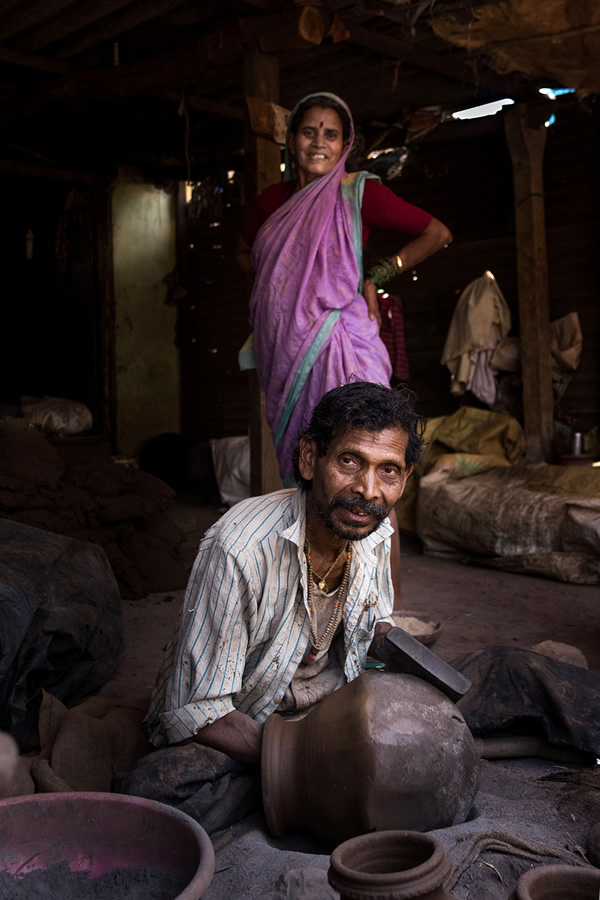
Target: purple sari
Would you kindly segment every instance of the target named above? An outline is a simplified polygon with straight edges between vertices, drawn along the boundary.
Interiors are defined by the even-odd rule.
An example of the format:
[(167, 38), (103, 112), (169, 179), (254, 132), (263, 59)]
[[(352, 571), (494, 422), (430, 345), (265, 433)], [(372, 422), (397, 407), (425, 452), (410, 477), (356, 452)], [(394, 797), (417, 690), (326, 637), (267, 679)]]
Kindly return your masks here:
[(362, 295), (362, 227), (360, 209), (366, 173), (345, 175), (345, 162), (352, 143), (353, 131), (348, 147), (333, 170), (296, 193), (264, 222), (257, 235), (252, 252), (256, 278), (250, 302), (254, 331), (254, 351), (258, 376), (266, 397), (266, 417), (272, 432), (282, 477), (286, 485), (293, 485), (292, 455), (300, 431), (308, 422), (315, 405), (327, 391), (353, 379), (389, 384), (391, 369), (389, 355), (380, 337), (377, 321), (370, 321), (366, 302)]

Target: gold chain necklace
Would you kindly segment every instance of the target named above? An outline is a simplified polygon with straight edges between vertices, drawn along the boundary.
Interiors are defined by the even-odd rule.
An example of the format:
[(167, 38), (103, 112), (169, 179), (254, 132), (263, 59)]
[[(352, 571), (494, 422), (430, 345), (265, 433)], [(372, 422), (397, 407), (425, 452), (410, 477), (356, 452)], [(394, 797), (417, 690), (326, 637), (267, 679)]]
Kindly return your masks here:
[(320, 590), (327, 594), (329, 592), (327, 583), (327, 579), (343, 555), (343, 554), (347, 552), (347, 545), (342, 548), (342, 549), (332, 564), (327, 571), (324, 576), (320, 576), (312, 566), (312, 558), (308, 557), (311, 561), (311, 569), (312, 573), (317, 579), (317, 584)]
[(347, 557), (341, 584), (338, 589), (333, 609), (329, 621), (321, 638), (318, 637), (316, 616), (313, 612), (313, 575), (312, 562), (309, 543), (306, 539), (304, 548), (307, 561), (308, 589), (308, 603), (310, 619), (311, 648), (314, 652), (309, 654), (309, 660), (314, 661), (318, 652), (329, 649), (340, 619), (347, 594), (352, 556), (352, 546), (349, 541), (343, 550)]

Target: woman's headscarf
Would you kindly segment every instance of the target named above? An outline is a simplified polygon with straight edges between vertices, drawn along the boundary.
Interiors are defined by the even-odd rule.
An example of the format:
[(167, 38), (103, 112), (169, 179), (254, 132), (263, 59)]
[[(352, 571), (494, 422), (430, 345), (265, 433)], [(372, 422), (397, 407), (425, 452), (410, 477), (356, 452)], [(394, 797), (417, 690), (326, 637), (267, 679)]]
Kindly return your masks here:
[[(289, 148), (289, 139), (292, 132), (291, 128), (294, 121), (295, 116), (302, 105), (312, 98), (325, 98), (326, 100), (333, 101), (343, 109), (348, 116), (350, 129), (348, 143), (337, 165), (341, 165), (345, 170), (345, 163), (348, 155), (353, 145), (355, 135), (352, 115), (349, 107), (340, 97), (332, 93), (322, 91), (307, 95), (300, 100), (291, 111), (287, 124), (285, 148), (284, 153), (284, 162), (285, 168), (283, 176), (283, 181), (295, 181), (297, 176), (294, 158)], [(336, 111), (334, 107), (322, 107), (325, 108), (332, 108)]]

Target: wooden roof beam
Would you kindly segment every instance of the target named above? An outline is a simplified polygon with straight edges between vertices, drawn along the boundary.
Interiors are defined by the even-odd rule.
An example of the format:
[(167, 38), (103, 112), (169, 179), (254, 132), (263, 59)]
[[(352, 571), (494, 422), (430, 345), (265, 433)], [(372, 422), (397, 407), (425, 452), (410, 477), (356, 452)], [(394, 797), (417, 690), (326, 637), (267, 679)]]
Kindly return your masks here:
[[(74, 67), (63, 79), (44, 85), (40, 95), (33, 96), (26, 91), (15, 97), (2, 116), (2, 123), (31, 115), (41, 103), (50, 101), (101, 100), (118, 99), (156, 91), (167, 85), (187, 85), (199, 83), (203, 72), (209, 69), (237, 65), (241, 61), (244, 42), (254, 43), (258, 28), (262, 33), (259, 43), (261, 50), (277, 48), (278, 52), (284, 53), (299, 46), (311, 46), (323, 36), (319, 23), (327, 24), (327, 10), (323, 16), (312, 7), (290, 9), (282, 14), (252, 17), (228, 24), (218, 32), (198, 40), (186, 50), (178, 55), (166, 54), (158, 59), (101, 70), (82, 71)], [(221, 116), (226, 111), (221, 107)]]
[[(373, 16), (382, 16), (387, 19), (407, 27), (413, 27), (419, 19), (425, 21), (435, 18), (439, 11), (435, 4), (425, 3), (405, 3), (401, 5), (385, 0), (362, 0), (360, 7), (361, 12)], [(459, 22), (472, 22), (476, 17), (475, 10), (487, 5), (497, 5), (503, 0), (478, 0), (475, 7), (471, 0), (444, 0), (442, 16), (452, 15)]]
[(71, 5), (72, 0), (46, 0), (42, 3), (17, 3), (11, 12), (0, 7), (0, 41), (5, 41), (14, 35), (18, 34), (26, 28), (31, 28), (41, 23), (48, 21), (53, 17), (60, 15), (63, 9)]
[(170, 55), (144, 62), (100, 70), (84, 71), (72, 66), (68, 73), (58, 80), (48, 80), (39, 91), (24, 90), (17, 92), (3, 107), (0, 116), (0, 125), (5, 126), (12, 122), (25, 119), (37, 113), (42, 106), (49, 102), (71, 103), (83, 100), (97, 100), (104, 101), (127, 98), (142, 94), (152, 94), (162, 89), (165, 85), (186, 85), (199, 83), (203, 71), (210, 67), (232, 65), (240, 60), (242, 47), (238, 28), (224, 36), (220, 45), (207, 39), (199, 41), (191, 48), (178, 56)]
[(281, 0), (244, 0), (248, 5), (264, 10), (268, 11), (278, 6)]
[(43, 94), (47, 99), (78, 98), (105, 100), (129, 97), (151, 92), (165, 85), (185, 85), (198, 83), (203, 71), (211, 67), (222, 67), (239, 63), (241, 58), (242, 44), (239, 28), (235, 27), (216, 35), (198, 40), (184, 52), (177, 55), (169, 54), (143, 62), (100, 70), (79, 72), (65, 79), (59, 84), (49, 85)]
[[(350, 35), (349, 40), (357, 45), (392, 58), (460, 82), (479, 86), (483, 79), (479, 78), (468, 65), (462, 63), (451, 57), (446, 57), (421, 49), (407, 41), (377, 32), (350, 22), (346, 22), (346, 27)], [(496, 87), (500, 90), (505, 88), (505, 81), (494, 73), (486, 72), (485, 80), (487, 85), (491, 87)]]
[(240, 121), (244, 121), (244, 112), (243, 108), (238, 107), (205, 99), (187, 91), (184, 92), (168, 89), (154, 93), (153, 95), (179, 104), (183, 98), (186, 105), (194, 109), (211, 114), (218, 118), (222, 118)]
[[(121, 10), (125, 7), (136, 5), (135, 0), (103, 0), (103, 3), (77, 3), (69, 7), (52, 18), (46, 16), (37, 27), (27, 29), (24, 35), (15, 42), (15, 46), (28, 52), (34, 52), (57, 42), (90, 25), (95, 25), (117, 10)], [(153, 6), (152, 2), (148, 2), (147, 6)], [(150, 18), (150, 15), (145, 15), (144, 19)], [(98, 38), (96, 43), (101, 42)]]
[(83, 172), (63, 170), (54, 168), (47, 166), (46, 167), (0, 160), (0, 172), (10, 174), (23, 175), (29, 177), (39, 177), (64, 181), (77, 182), (95, 186), (100, 186), (104, 183), (101, 177)]
[(13, 65), (45, 71), (56, 74), (65, 74), (70, 71), (71, 67), (68, 63), (61, 61), (24, 53), (4, 48), (0, 48), (0, 61)]
[(99, 22), (91, 24), (76, 33), (71, 40), (61, 42), (58, 52), (61, 58), (68, 59), (93, 49), (105, 42), (109, 42), (165, 13), (170, 12), (183, 4), (187, 0), (152, 0), (152, 2), (137, 3), (115, 11), (108, 15), (103, 15)]
[(331, 26), (333, 17), (327, 10), (311, 6), (303, 6), (285, 10), (281, 12), (248, 17), (240, 19), (240, 28), (245, 42), (256, 46), (260, 52), (273, 55), (314, 46), (320, 44)]

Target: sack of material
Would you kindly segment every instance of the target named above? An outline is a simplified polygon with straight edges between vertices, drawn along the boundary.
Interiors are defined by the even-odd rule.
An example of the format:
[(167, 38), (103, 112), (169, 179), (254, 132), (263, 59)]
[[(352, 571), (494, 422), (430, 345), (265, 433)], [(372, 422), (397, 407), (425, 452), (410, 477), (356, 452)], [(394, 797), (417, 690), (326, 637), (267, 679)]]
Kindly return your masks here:
[(592, 467), (573, 470), (566, 474), (563, 467), (541, 464), (493, 468), (480, 474), (473, 474), (456, 466), (436, 468), (420, 480), (416, 516), (417, 531), (424, 543), (424, 551), (432, 555), (457, 557), (513, 572), (541, 575), (561, 581), (582, 584), (600, 584), (600, 470)]

